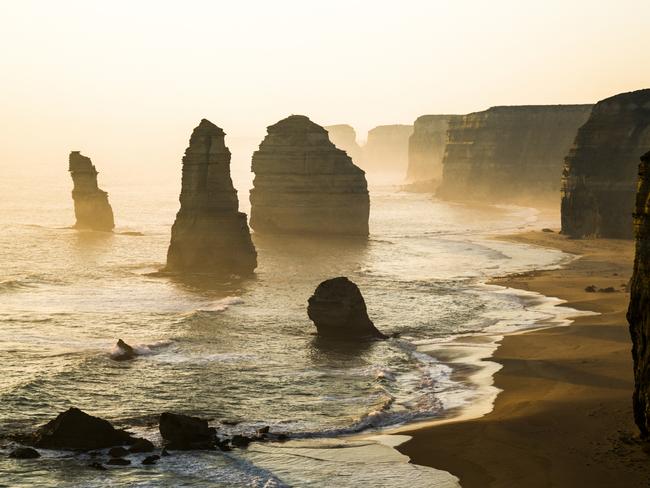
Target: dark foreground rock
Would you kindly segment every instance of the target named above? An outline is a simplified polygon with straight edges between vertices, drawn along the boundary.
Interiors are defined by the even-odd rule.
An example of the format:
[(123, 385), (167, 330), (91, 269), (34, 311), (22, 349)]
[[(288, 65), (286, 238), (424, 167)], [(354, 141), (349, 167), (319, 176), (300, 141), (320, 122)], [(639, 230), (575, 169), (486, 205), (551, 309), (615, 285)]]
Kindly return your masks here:
[(29, 447), (21, 447), (14, 448), (9, 454), (9, 458), (22, 459), (34, 459), (40, 457), (40, 453), (34, 449)]
[(344, 339), (353, 338), (379, 338), (383, 339), (388, 338), (376, 328), (368, 316), (365, 302), (357, 285), (345, 277), (338, 277), (324, 281), (318, 285), (313, 295), (308, 300), (308, 316), (314, 323), (318, 331), (319, 336)]
[(30, 444), (36, 447), (52, 449), (76, 449), (87, 450), (104, 448), (132, 443), (134, 439), (128, 432), (114, 428), (107, 420), (92, 416), (76, 408), (71, 408), (60, 414), (54, 419), (38, 429), (28, 439)]
[(207, 420), (195, 417), (167, 412), (163, 412), (160, 417), (159, 428), (161, 435), (165, 442), (167, 448), (171, 450), (210, 450), (215, 449), (216, 441), (216, 429), (208, 426)]
[(97, 170), (88, 157), (81, 155), (79, 151), (72, 151), (69, 156), (69, 169), (74, 185), (72, 193), (74, 204), (76, 220), (75, 228), (105, 231), (111, 231), (114, 227), (114, 218), (112, 209), (108, 201), (108, 193), (99, 189), (97, 181)]
[(564, 166), (561, 211), (562, 233), (573, 238), (594, 237), (629, 239), (633, 237), (633, 227), (632, 216), (637, 188), (637, 170), (639, 158), (650, 149), (650, 88), (613, 96), (597, 103), (588, 120), (578, 131), (573, 146), (566, 157)]
[(111, 354), (111, 359), (118, 361), (124, 361), (134, 359), (137, 355), (135, 351), (131, 346), (126, 343), (121, 339), (119, 339), (116, 345), (115, 349)]
[(257, 254), (251, 239), (246, 214), (238, 212), (238, 199), (230, 175), (230, 164), (231, 154), (224, 141), (225, 134), (223, 130), (204, 118), (193, 132), (183, 158), (181, 200), (181, 205), (172, 228), (171, 240), (167, 256), (166, 271), (246, 276), (252, 274), (257, 265)]
[(630, 293), (630, 302), (627, 314), (632, 342), (632, 350), (635, 386), (633, 396), (634, 418), (643, 438), (647, 438), (650, 434), (650, 206), (650, 152), (642, 156), (639, 168), (639, 181), (634, 220), (636, 239), (636, 251), (633, 275), (631, 280)]
[(106, 462), (107, 465), (122, 466), (126, 466), (131, 465), (131, 461), (127, 459), (119, 458), (112, 458)]
[(152, 465), (156, 464), (160, 457), (159, 455), (150, 455), (152, 456), (147, 456), (142, 462), (143, 465)]

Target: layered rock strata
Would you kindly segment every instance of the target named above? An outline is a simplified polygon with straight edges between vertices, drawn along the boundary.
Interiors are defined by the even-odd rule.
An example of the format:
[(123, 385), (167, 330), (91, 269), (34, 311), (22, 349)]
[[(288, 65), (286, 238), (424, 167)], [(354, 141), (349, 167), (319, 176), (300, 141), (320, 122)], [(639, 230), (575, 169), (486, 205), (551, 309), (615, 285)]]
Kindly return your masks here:
[(650, 152), (642, 156), (639, 171), (638, 191), (636, 195), (636, 209), (634, 215), (634, 224), (636, 239), (636, 251), (633, 276), (630, 285), (630, 302), (627, 314), (632, 342), (632, 352), (634, 367), (634, 383), (633, 404), (634, 418), (643, 438), (647, 438), (650, 433)]
[(72, 151), (69, 156), (69, 169), (73, 182), (72, 199), (73, 197), (76, 220), (75, 228), (103, 231), (112, 231), (114, 227), (114, 215), (108, 200), (108, 193), (99, 189), (97, 181), (98, 172), (88, 157), (81, 155), (79, 151)]
[(575, 238), (589, 237), (632, 238), (633, 233), (632, 216), (636, 191), (638, 158), (650, 149), (650, 88), (633, 92), (620, 94), (601, 101), (596, 104), (589, 119), (578, 131), (574, 144), (565, 160), (562, 193), (562, 233)]
[(368, 236), (369, 198), (364, 171), (356, 166), (344, 151), (335, 147), (329, 139), (327, 131), (305, 116), (293, 115), (268, 127), (268, 133), (253, 156), (252, 169), (255, 174), (254, 187), (251, 191), (251, 226), (256, 232), (281, 234), (288, 233)]
[(362, 165), (362, 147), (357, 143), (355, 130), (352, 126), (345, 124), (339, 124), (324, 127), (328, 133), (330, 141), (338, 148), (344, 150), (356, 165)]
[(338, 277), (321, 282), (308, 301), (308, 315), (316, 327), (319, 336), (340, 339), (378, 338), (383, 339), (388, 338), (376, 328), (368, 315), (366, 305), (358, 286), (346, 277)]
[(406, 178), (410, 183), (442, 179), (442, 166), (447, 138), (447, 133), (450, 119), (460, 117), (455, 115), (424, 115), (417, 118), (414, 124), (412, 133), (408, 141), (408, 168)]
[(368, 133), (367, 141), (363, 148), (363, 169), (371, 175), (379, 173), (394, 175), (402, 180), (405, 176), (407, 171), (408, 163), (409, 139), (413, 132), (413, 125), (384, 125), (373, 128)]
[(588, 119), (592, 105), (539, 105), (535, 106), (501, 106), (451, 119), (449, 123), (447, 142), (443, 162), (443, 179), (437, 193), (440, 197), (451, 199), (488, 201), (493, 202), (522, 202), (546, 199), (559, 201), (563, 162), (578, 129)]
[(246, 275), (251, 274), (257, 265), (257, 255), (250, 236), (246, 214), (239, 212), (237, 195), (230, 176), (230, 150), (225, 146), (223, 130), (204, 118), (193, 132), (183, 158), (181, 200), (181, 205), (172, 229), (170, 246), (168, 250), (166, 270), (176, 272), (192, 272)]

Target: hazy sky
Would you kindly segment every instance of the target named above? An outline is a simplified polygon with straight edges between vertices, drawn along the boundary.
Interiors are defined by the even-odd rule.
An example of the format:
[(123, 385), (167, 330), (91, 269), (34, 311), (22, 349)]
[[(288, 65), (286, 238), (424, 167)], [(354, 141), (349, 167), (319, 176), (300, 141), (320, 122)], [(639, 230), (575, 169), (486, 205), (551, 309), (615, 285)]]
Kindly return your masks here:
[[(351, 123), (363, 139), (367, 130), (378, 124), (410, 123), (419, 115), (429, 113), (464, 113), (503, 104), (588, 103), (624, 91), (650, 86), (650, 0), (442, 1), (331, 1), (190, 1), (54, 1), (0, 0), (0, 167), (65, 166), (69, 150), (80, 149), (104, 169), (150, 167), (176, 171), (191, 130), (203, 116), (225, 129), (233, 153), (239, 144), (259, 143), (266, 126), (292, 113), (304, 113), (320, 124)], [(245, 165), (250, 155), (237, 150), (236, 163)]]

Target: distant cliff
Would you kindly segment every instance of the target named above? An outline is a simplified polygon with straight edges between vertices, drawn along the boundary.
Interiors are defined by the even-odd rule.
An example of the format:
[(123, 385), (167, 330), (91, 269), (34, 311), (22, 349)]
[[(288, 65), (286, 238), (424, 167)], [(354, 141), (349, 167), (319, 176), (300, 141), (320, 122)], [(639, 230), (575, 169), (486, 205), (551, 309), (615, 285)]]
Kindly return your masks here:
[(367, 141), (363, 149), (363, 163), (362, 168), (371, 175), (380, 173), (387, 174), (392, 174), (401, 179), (405, 177), (408, 165), (408, 150), (409, 138), (413, 132), (413, 125), (384, 125), (373, 128), (369, 131)]
[(633, 275), (631, 280), (630, 295), (630, 302), (627, 315), (633, 345), (632, 350), (634, 365), (635, 388), (633, 395), (633, 408), (635, 421), (641, 432), (642, 436), (647, 438), (650, 432), (650, 279), (650, 153), (646, 153), (640, 160), (638, 191), (636, 195), (636, 210), (634, 216), (634, 225), (636, 237), (636, 252)]
[(620, 94), (601, 101), (596, 104), (589, 119), (578, 131), (574, 144), (566, 158), (563, 177), (562, 220), (562, 233), (575, 238), (585, 237), (632, 238), (632, 215), (636, 190), (638, 158), (650, 149), (650, 88), (633, 92)]
[(368, 236), (369, 196), (364, 171), (354, 165), (349, 156), (330, 141), (326, 130), (303, 115), (292, 115), (267, 128), (267, 135), (252, 158), (252, 169), (255, 174), (254, 186), (250, 193), (251, 209), (251, 226), (256, 232), (275, 234), (326, 234), (360, 236)]
[(444, 157), (448, 126), (451, 119), (461, 117), (454, 115), (422, 115), (415, 120), (413, 132), (409, 138), (408, 147), (408, 160), (407, 181), (414, 182), (433, 180), (442, 180), (442, 162)]
[(75, 228), (103, 231), (112, 231), (114, 227), (114, 219), (113, 212), (108, 200), (108, 193), (99, 189), (97, 181), (97, 171), (90, 158), (81, 155), (79, 151), (72, 151), (69, 156), (69, 169), (73, 182), (72, 199), (73, 197), (76, 220)]
[(588, 119), (592, 105), (538, 105), (534, 106), (497, 106), (482, 112), (472, 113), (450, 120), (443, 164), (443, 180), (437, 194), (444, 198), (481, 200), (493, 202), (520, 202), (532, 200), (559, 200), (563, 160), (571, 145), (578, 128)]
[(325, 127), (329, 135), (330, 141), (338, 148), (345, 151), (356, 165), (362, 165), (362, 159), (363, 155), (361, 146), (357, 143), (355, 130), (352, 126), (345, 124), (339, 124)]

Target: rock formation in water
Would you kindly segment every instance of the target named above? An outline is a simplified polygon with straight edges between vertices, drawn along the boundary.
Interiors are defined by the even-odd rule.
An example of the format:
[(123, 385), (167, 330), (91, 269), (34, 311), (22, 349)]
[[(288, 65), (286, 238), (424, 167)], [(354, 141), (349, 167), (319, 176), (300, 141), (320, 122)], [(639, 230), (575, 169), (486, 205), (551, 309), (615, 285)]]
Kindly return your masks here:
[(246, 215), (238, 211), (238, 199), (230, 175), (230, 151), (224, 144), (224, 131), (204, 118), (193, 132), (183, 158), (181, 200), (181, 206), (172, 228), (171, 240), (167, 256), (167, 271), (180, 272), (191, 272), (250, 275), (257, 266), (257, 255), (250, 236)]
[(414, 124), (412, 133), (408, 142), (408, 160), (407, 181), (414, 183), (434, 180), (439, 182), (442, 178), (442, 162), (444, 157), (449, 121), (460, 116), (452, 115), (424, 115), (417, 118)]
[(314, 322), (319, 336), (344, 339), (365, 338), (378, 338), (383, 339), (388, 338), (376, 328), (368, 316), (365, 302), (358, 286), (346, 277), (338, 277), (321, 282), (308, 301), (308, 316)]
[(81, 155), (79, 151), (72, 151), (69, 156), (69, 169), (73, 182), (72, 199), (73, 197), (76, 220), (75, 228), (103, 231), (112, 231), (114, 227), (114, 218), (112, 209), (108, 201), (108, 193), (99, 189), (97, 181), (97, 171), (90, 158)]
[(575, 238), (588, 237), (631, 238), (633, 234), (632, 215), (636, 190), (638, 158), (650, 149), (650, 88), (633, 92), (620, 94), (601, 101), (596, 104), (588, 121), (579, 129), (573, 146), (566, 157), (563, 177), (562, 216), (562, 233)]
[(451, 119), (449, 123), (448, 135), (443, 164), (443, 180), (436, 194), (443, 198), (465, 200), (481, 200), (491, 202), (528, 202), (532, 200), (546, 200), (559, 201), (563, 161), (572, 143), (578, 128), (588, 119), (592, 105), (539, 105), (535, 106), (501, 106)]
[(130, 360), (135, 358), (137, 354), (133, 347), (124, 342), (122, 339), (118, 339), (118, 341), (115, 346), (110, 356), (112, 360), (119, 361), (123, 361)]
[(356, 137), (356, 132), (352, 126), (345, 124), (341, 124), (324, 127), (328, 133), (330, 141), (338, 148), (346, 152), (355, 165), (362, 166), (362, 149), (357, 142)]
[(364, 171), (356, 166), (345, 152), (335, 147), (329, 139), (326, 130), (303, 115), (293, 115), (268, 127), (268, 134), (252, 157), (252, 169), (255, 174), (254, 187), (250, 192), (251, 208), (251, 226), (256, 232), (281, 234), (286, 233), (368, 236), (369, 198)]
[(54, 419), (38, 429), (31, 437), (27, 443), (37, 447), (51, 449), (80, 449), (84, 450), (97, 449), (132, 443), (136, 440), (128, 432), (114, 428), (107, 420), (92, 416), (76, 408), (71, 408), (61, 413)]
[(367, 141), (363, 148), (363, 169), (371, 175), (378, 174), (386, 174), (395, 176), (401, 180), (405, 177), (407, 171), (408, 163), (409, 139), (413, 132), (413, 125), (386, 125), (375, 127), (368, 132)]
[(216, 429), (208, 426), (207, 420), (195, 417), (167, 412), (161, 414), (159, 421), (159, 430), (167, 448), (174, 450), (215, 449), (216, 443)]
[(650, 151), (642, 157), (638, 172), (639, 176), (638, 189), (636, 196), (636, 210), (634, 214), (634, 226), (636, 237), (636, 251), (633, 274), (630, 289), (630, 302), (627, 314), (633, 346), (632, 350), (635, 386), (633, 396), (633, 408), (635, 421), (641, 432), (642, 437), (647, 438), (650, 434)]

